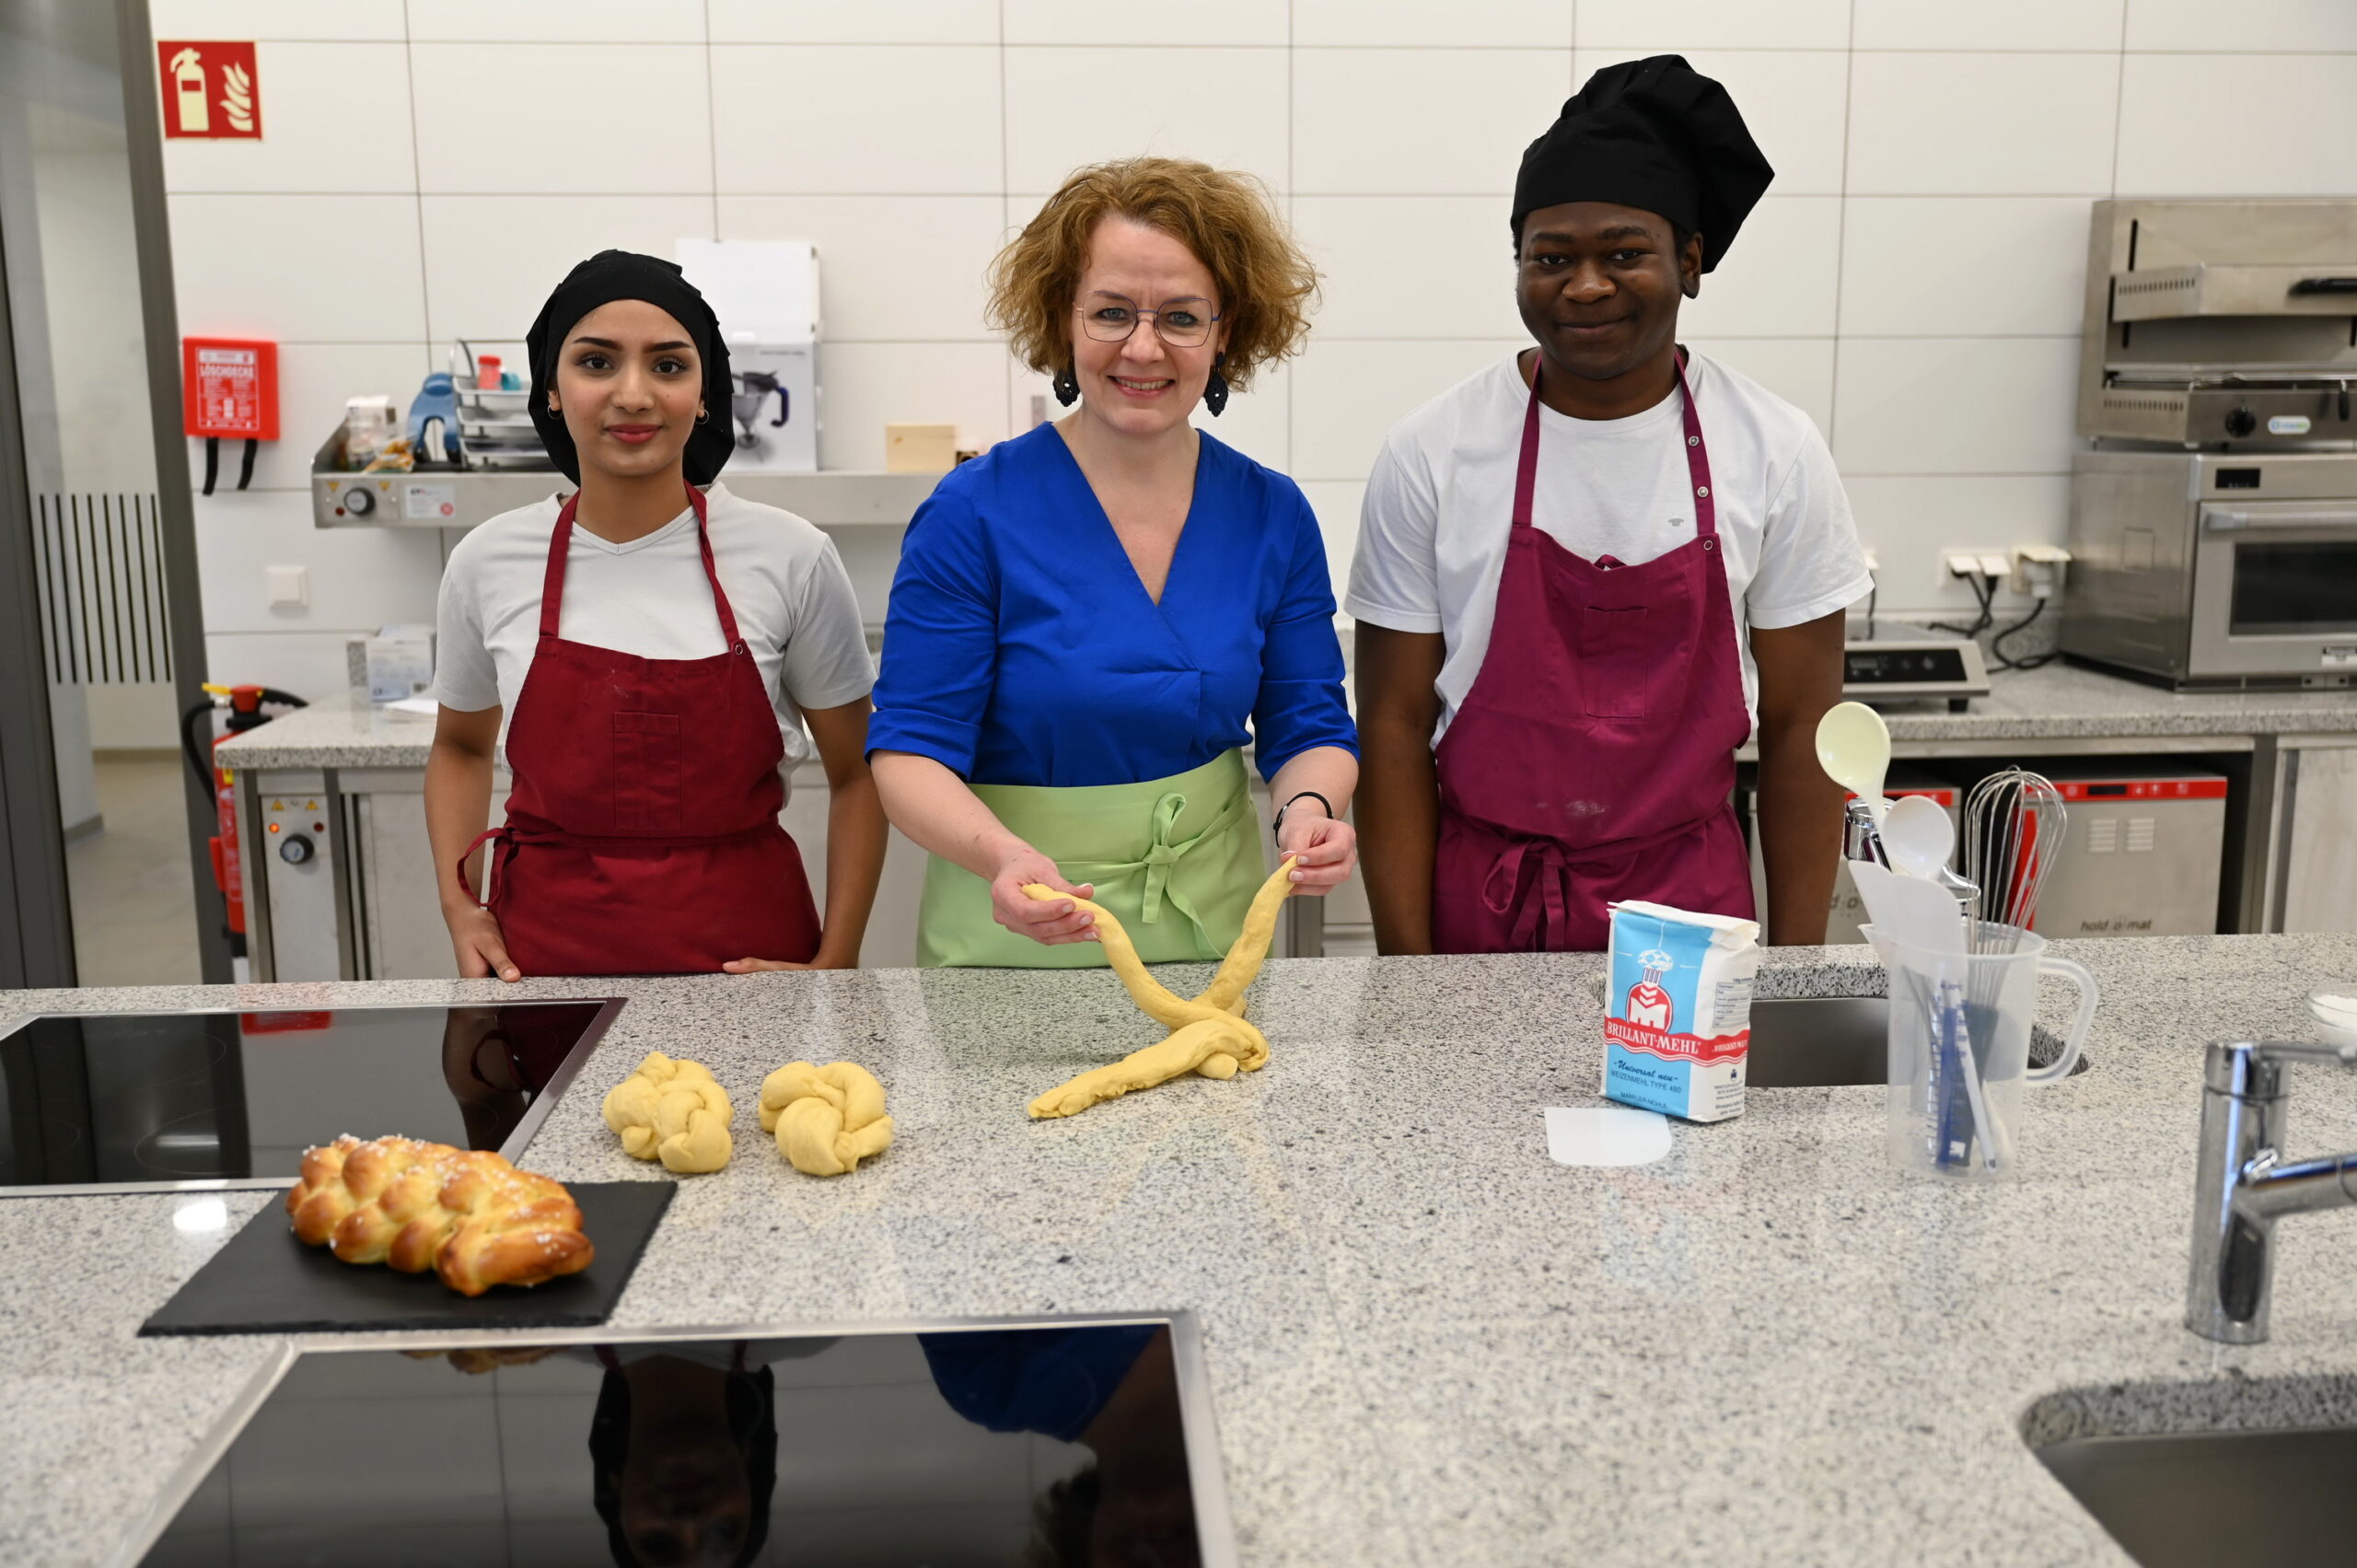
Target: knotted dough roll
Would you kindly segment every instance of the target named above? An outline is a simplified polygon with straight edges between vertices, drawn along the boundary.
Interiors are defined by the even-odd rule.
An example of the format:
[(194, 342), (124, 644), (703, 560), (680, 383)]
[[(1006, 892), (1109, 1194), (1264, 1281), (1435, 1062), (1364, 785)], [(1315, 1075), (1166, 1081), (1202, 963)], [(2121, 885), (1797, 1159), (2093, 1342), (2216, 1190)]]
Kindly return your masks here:
[(660, 1161), (668, 1170), (681, 1174), (714, 1172), (726, 1167), (734, 1150), (729, 1127), (734, 1109), (728, 1095), (705, 1067), (691, 1061), (672, 1059), (658, 1051), (649, 1053), (632, 1074), (608, 1093), (601, 1105), (605, 1123), (621, 1137), (624, 1152), (638, 1159)]
[(761, 1090), (759, 1114), (761, 1127), (773, 1132), (780, 1151), (796, 1169), (812, 1176), (832, 1176), (854, 1170), (861, 1160), (885, 1152), (893, 1139), (893, 1121), (885, 1111), (885, 1089), (878, 1080), (858, 1064), (839, 1061), (821, 1067), (797, 1060), (767, 1075)]
[(596, 1256), (575, 1204), (563, 1185), (545, 1176), (520, 1170), (498, 1155), (392, 1136), (365, 1142), (347, 1136), (305, 1152), (301, 1179), (284, 1199), (296, 1236), (308, 1245), (328, 1245), (340, 1261), (385, 1264), (405, 1272), (435, 1272), (451, 1288), (472, 1297), (497, 1284), (532, 1285), (586, 1269)]
[(1179, 998), (1157, 981), (1144, 964), (1116, 916), (1097, 903), (1035, 884), (1024, 889), (1034, 900), (1067, 899), (1093, 914), (1109, 962), (1140, 1008), (1173, 1031), (1167, 1040), (1074, 1078), (1033, 1100), (1028, 1109), (1034, 1120), (1071, 1116), (1093, 1105), (1191, 1073), (1221, 1080), (1265, 1065), (1270, 1047), (1259, 1029), (1244, 1019), (1244, 994), (1264, 963), (1280, 906), (1293, 889), (1290, 875), (1296, 862), (1288, 856), (1255, 895), (1239, 935), (1208, 988), (1192, 1001)]

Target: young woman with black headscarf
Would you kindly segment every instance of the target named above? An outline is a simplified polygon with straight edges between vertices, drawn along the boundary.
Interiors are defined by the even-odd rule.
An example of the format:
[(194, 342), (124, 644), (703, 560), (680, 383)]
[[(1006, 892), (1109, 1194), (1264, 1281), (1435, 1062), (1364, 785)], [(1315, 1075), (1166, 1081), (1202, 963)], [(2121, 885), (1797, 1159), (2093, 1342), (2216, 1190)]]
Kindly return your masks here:
[[(807, 520), (735, 497), (714, 480), (730, 452), (728, 359), (713, 311), (673, 263), (610, 250), (573, 269), (528, 332), (532, 417), (552, 459), (579, 489), (490, 519), (452, 549), (441, 589), (436, 695), (441, 705), (425, 781), (426, 812), (444, 907), (462, 977), (679, 972), (853, 967), (881, 868), (887, 830), (864, 756), (873, 672), (852, 587), (830, 540)], [(805, 722), (831, 784), (825, 923), (821, 926), (798, 849), (778, 822), (791, 762), (807, 754)], [(486, 830), (493, 757), (503, 735), (513, 784), (505, 825)]]

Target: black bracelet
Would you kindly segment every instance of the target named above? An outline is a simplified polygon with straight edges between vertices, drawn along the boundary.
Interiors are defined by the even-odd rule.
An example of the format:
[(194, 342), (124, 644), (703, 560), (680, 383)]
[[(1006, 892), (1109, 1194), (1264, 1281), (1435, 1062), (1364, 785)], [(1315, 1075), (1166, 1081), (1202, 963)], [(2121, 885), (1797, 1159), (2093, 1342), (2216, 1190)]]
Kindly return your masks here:
[(1293, 804), (1303, 798), (1316, 799), (1325, 810), (1330, 820), (1335, 815), (1331, 804), (1325, 796), (1315, 791), (1299, 791), (1280, 807), (1272, 822), (1272, 838), (1280, 835), (1285, 813)]

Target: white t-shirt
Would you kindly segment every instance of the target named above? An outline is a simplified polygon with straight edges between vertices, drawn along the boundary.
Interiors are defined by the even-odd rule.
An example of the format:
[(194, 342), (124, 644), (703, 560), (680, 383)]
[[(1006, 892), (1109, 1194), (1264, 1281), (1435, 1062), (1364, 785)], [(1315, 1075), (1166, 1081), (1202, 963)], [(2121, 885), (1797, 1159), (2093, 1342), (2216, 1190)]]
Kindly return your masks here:
[[(812, 754), (798, 710), (838, 707), (870, 693), (875, 675), (853, 589), (830, 538), (807, 520), (779, 508), (746, 502), (715, 482), (707, 493), (708, 528), (717, 573), (775, 708), (786, 748), (785, 769)], [(435, 695), (441, 705), (470, 713), (499, 705), (510, 722), (535, 651), (548, 551), (562, 502), (554, 497), (497, 516), (471, 530), (451, 551), (440, 587)], [(693, 509), (684, 507), (674, 520), (644, 538), (616, 545), (575, 524), (570, 541), (559, 632), (567, 640), (656, 659), (703, 659), (726, 651), (711, 587), (702, 568)]]
[[(1438, 680), (1444, 731), (1474, 683), (1488, 649), (1510, 525), (1520, 440), (1530, 390), (1511, 355), (1415, 410), (1392, 430), (1369, 478), (1345, 609), (1353, 618), (1392, 630), (1445, 634), (1445, 660)], [(1848, 607), (1872, 587), (1845, 493), (1825, 443), (1807, 415), (1750, 379), (1697, 353), (1686, 366), (1706, 446), (1747, 708), (1757, 726), (1758, 679), (1747, 631), (1795, 626)], [(1532, 522), (1572, 551), (1590, 560), (1608, 554), (1633, 566), (1661, 555), (1694, 538), (1695, 506), (1682, 437), (1681, 400), (1676, 392), (1653, 408), (1617, 421), (1579, 420), (1543, 407)]]

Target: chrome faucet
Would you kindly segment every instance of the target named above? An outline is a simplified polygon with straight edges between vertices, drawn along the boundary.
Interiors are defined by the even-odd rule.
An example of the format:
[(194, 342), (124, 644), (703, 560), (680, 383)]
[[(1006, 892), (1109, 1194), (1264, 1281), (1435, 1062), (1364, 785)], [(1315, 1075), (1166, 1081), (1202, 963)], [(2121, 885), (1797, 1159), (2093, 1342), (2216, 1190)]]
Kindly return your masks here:
[(2311, 1043), (2243, 1041), (2210, 1044), (2207, 1051), (2186, 1318), (2187, 1327), (2206, 1338), (2236, 1345), (2267, 1340), (2275, 1224), (2283, 1215), (2357, 1205), (2357, 1152), (2297, 1162), (2285, 1161), (2280, 1151), (2288, 1104), (2284, 1067), (2298, 1061), (2357, 1068), (2357, 1048)]

